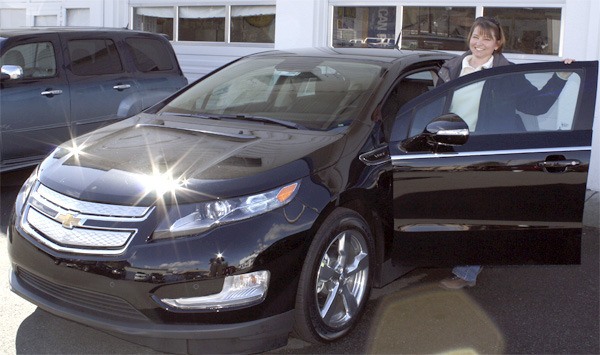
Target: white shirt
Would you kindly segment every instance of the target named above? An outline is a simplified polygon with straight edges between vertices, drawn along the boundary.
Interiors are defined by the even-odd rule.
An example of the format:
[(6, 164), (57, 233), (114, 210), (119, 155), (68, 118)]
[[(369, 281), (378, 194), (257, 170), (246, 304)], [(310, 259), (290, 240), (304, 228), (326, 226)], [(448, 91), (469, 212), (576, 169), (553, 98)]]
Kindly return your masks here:
[[(475, 131), (478, 117), (480, 99), (484, 82), (482, 81), (467, 86), (457, 90), (454, 94), (452, 102), (450, 107), (450, 111), (460, 116), (467, 124), (471, 132)], [(493, 64), (493, 56), (485, 63), (483, 65), (475, 67), (471, 66), (469, 62), (473, 55), (469, 55), (464, 58), (462, 64), (462, 69), (459, 76), (462, 76), (485, 69), (491, 68)]]

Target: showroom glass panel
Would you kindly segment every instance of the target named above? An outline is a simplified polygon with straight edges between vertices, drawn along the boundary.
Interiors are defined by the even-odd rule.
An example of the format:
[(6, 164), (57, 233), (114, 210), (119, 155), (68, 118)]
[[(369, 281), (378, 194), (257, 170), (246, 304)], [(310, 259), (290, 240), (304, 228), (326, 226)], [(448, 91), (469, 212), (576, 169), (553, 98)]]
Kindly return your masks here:
[(89, 26), (91, 17), (89, 8), (73, 8), (71, 9), (66, 9), (66, 26)]
[(178, 40), (183, 41), (218, 42), (225, 42), (225, 22), (226, 8), (223, 6), (183, 6), (179, 8), (179, 31)]
[(334, 17), (333, 22), (332, 41), (333, 47), (346, 47), (350, 46), (359, 47), (390, 48), (394, 48), (396, 13), (396, 7), (334, 7)]
[(58, 17), (55, 15), (37, 15), (39, 16), (34, 16), (34, 26), (38, 27), (47, 26), (57, 26), (58, 24)]
[(274, 43), (275, 33), (275, 6), (231, 6), (231, 42), (267, 43)]
[(405, 6), (403, 9), (403, 23), (401, 44), (401, 48), (406, 49), (421, 49), (450, 50), (463, 51), (469, 48), (466, 43), (469, 31), (475, 17), (475, 7), (417, 7)]
[(504, 52), (515, 53), (557, 55), (559, 54), (559, 48), (561, 24), (561, 8), (500, 8), (486, 7), (484, 10), (484, 15), (494, 17), (501, 23), (507, 38), (507, 42), (504, 48)]
[(157, 33), (161, 33), (167, 35), (169, 39), (173, 39), (174, 30), (173, 29), (173, 20), (175, 12), (173, 7), (139, 7), (133, 9), (133, 24), (132, 28), (135, 30), (139, 30)]

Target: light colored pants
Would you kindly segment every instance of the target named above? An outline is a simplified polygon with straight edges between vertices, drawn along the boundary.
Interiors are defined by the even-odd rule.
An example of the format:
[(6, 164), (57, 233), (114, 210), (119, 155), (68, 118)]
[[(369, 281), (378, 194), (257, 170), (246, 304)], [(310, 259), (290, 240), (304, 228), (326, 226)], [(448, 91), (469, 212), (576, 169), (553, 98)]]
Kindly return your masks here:
[(458, 266), (454, 267), (452, 271), (454, 275), (468, 282), (476, 282), (477, 277), (480, 272), (481, 272), (482, 268), (482, 266), (478, 265), (471, 265), (469, 266)]

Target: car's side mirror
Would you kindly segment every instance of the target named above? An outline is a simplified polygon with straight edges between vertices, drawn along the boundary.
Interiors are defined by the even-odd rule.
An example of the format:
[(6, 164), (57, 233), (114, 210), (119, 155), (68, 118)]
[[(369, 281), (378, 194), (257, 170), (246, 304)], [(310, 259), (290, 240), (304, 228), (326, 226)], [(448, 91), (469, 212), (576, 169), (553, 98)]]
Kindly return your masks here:
[(10, 80), (14, 80), (21, 79), (23, 76), (23, 68), (17, 65), (2, 65), (1, 70), (1, 81)]
[(465, 144), (467, 142), (469, 135), (469, 128), (465, 121), (461, 119), (458, 115), (451, 113), (439, 117), (427, 125), (423, 133), (427, 138), (428, 143), (431, 145), (458, 146)]
[(468, 141), (469, 133), (469, 128), (465, 121), (457, 115), (453, 113), (449, 113), (438, 117), (429, 123), (421, 134), (407, 139), (401, 143), (402, 148), (407, 151), (418, 151), (427, 150), (432, 148), (436, 151), (441, 147), (459, 146), (464, 144)]

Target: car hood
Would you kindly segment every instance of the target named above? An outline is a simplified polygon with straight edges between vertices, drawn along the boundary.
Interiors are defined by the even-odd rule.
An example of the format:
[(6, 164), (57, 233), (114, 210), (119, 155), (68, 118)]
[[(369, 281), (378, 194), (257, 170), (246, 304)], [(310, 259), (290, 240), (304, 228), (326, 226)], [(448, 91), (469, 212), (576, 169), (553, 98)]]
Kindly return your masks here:
[(155, 116), (143, 114), (93, 132), (61, 145), (41, 164), (39, 174), (40, 181), (49, 188), (78, 199), (115, 204), (151, 205), (158, 198), (176, 198), (178, 202), (193, 202), (217, 198), (226, 198), (264, 191), (301, 178), (335, 163), (339, 158), (344, 145), (343, 132), (320, 132), (289, 129), (252, 123), (215, 122), (204, 120), (190, 123), (189, 118), (176, 117), (157, 120)]

